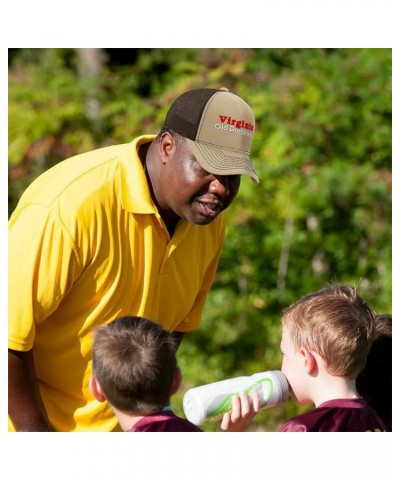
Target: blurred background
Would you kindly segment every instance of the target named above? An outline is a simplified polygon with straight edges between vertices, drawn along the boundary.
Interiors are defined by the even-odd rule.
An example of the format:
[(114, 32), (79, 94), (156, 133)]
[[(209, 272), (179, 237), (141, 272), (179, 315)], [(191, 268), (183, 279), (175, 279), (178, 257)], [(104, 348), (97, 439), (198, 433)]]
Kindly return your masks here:
[[(257, 186), (244, 176), (238, 197), (229, 210), (229, 225), (217, 276), (206, 305), (201, 329), (188, 335), (179, 350), (178, 356), (184, 379), (180, 392), (173, 397), (172, 405), (177, 414), (183, 415), (182, 396), (191, 387), (232, 377), (280, 368), (281, 310), (303, 295), (322, 288), (333, 281), (359, 286), (359, 292), (378, 313), (392, 313), (392, 198), (391, 194), (392, 114), (392, 49), (126, 49), (9, 49), (9, 151), (8, 210), (11, 215), (23, 191), (38, 175), (58, 162), (73, 155), (112, 144), (127, 143), (140, 134), (157, 133), (173, 100), (186, 90), (205, 87), (216, 88), (224, 86), (245, 99), (255, 113), (257, 126), (251, 154), (261, 183)], [(288, 417), (303, 411), (289, 401), (286, 405), (263, 411), (254, 420), (253, 431), (274, 431)], [(216, 424), (205, 424), (203, 430), (214, 431)]]

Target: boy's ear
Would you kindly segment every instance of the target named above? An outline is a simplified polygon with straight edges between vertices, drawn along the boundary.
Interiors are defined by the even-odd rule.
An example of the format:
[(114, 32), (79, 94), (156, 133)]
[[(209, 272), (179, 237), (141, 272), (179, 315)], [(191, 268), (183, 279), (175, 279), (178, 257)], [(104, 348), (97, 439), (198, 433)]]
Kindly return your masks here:
[(303, 360), (303, 364), (306, 370), (307, 374), (312, 374), (315, 370), (317, 367), (317, 362), (313, 352), (301, 346), (300, 351), (301, 356), (302, 354)]
[(98, 382), (95, 378), (94, 376), (90, 376), (89, 381), (89, 388), (93, 396), (100, 402), (102, 402), (106, 401), (106, 399)]
[(178, 390), (181, 384), (182, 380), (182, 376), (181, 369), (177, 366), (175, 370), (172, 384), (171, 391), (171, 395), (175, 394)]

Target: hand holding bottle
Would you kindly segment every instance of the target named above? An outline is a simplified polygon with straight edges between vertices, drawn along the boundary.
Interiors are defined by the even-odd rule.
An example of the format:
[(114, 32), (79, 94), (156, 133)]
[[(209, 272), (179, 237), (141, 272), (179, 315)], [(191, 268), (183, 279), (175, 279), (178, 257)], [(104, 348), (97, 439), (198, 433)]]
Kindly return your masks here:
[(256, 414), (261, 410), (261, 401), (259, 395), (254, 391), (248, 395), (243, 391), (232, 397), (232, 410), (224, 414), (221, 424), (218, 431), (225, 432), (243, 432), (247, 430)]
[[(212, 422), (222, 419), (224, 414), (232, 411), (232, 399), (241, 392), (245, 392), (248, 394), (257, 393), (260, 403), (260, 409), (265, 408), (269, 408), (287, 401), (289, 390), (287, 381), (281, 371), (267, 371), (254, 374), (250, 376), (245, 376), (224, 380), (193, 388), (187, 391), (183, 399), (183, 406), (185, 414), (188, 420), (194, 424), (199, 425), (205, 422)], [(239, 418), (243, 416), (242, 410), (244, 407), (246, 415), (248, 405), (244, 404), (237, 405)], [(243, 396), (243, 402), (246, 402)]]

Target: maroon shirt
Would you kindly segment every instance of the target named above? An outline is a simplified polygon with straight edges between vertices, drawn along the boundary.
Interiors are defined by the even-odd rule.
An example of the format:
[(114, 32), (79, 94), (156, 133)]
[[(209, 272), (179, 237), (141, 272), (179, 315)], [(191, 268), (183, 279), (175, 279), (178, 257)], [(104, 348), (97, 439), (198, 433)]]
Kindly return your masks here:
[(187, 420), (177, 416), (171, 411), (164, 411), (153, 414), (144, 417), (135, 424), (128, 432), (202, 432), (202, 430)]
[(352, 399), (340, 399), (323, 402), (319, 407), (294, 417), (290, 419), (277, 430), (283, 432), (353, 432), (376, 431), (387, 431), (382, 421), (377, 415), (365, 402), (362, 398), (356, 398)]

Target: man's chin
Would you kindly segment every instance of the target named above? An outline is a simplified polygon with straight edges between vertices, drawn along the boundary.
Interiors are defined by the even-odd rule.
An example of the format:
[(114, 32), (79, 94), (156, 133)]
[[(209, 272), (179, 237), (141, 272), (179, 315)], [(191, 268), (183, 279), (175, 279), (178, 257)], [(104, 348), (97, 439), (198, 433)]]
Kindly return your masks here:
[(212, 217), (201, 217), (197, 216), (192, 218), (187, 218), (187, 220), (191, 223), (198, 225), (207, 225), (211, 223), (215, 220), (216, 216)]

